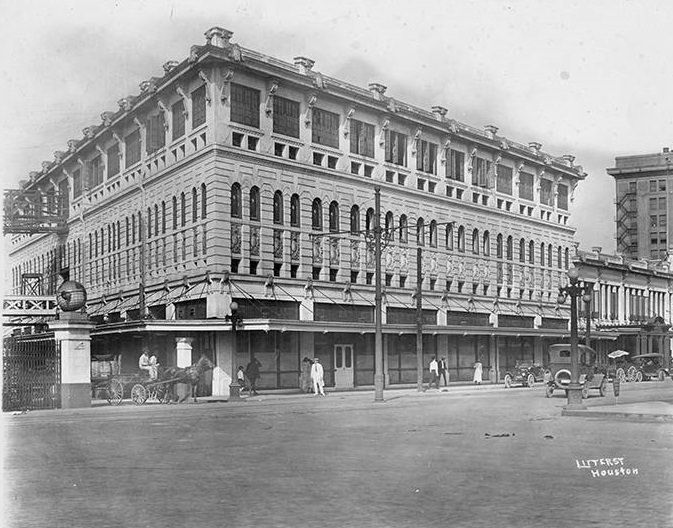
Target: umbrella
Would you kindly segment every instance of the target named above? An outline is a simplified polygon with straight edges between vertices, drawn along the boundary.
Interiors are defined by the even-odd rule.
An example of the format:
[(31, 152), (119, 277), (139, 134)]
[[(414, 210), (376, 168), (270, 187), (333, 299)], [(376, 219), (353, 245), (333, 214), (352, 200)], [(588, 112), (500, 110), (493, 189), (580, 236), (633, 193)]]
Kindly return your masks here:
[(608, 357), (613, 359), (625, 356), (630, 354), (629, 352), (622, 350), (615, 350), (607, 355)]

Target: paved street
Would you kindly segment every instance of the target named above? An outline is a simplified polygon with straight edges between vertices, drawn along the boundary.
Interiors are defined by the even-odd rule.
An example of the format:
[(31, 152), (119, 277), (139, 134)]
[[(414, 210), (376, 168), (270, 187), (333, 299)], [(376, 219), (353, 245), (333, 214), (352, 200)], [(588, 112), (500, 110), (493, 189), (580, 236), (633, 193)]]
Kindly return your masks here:
[[(673, 424), (560, 416), (565, 400), (560, 394), (547, 400), (542, 389), (486, 387), (455, 387), (445, 392), (385, 391), (386, 402), (373, 403), (373, 392), (331, 393), (324, 398), (304, 395), (266, 396), (245, 402), (103, 407), (74, 411), (32, 412), (21, 416), (4, 415), (4, 509), (7, 527), (197, 527), (294, 527), (314, 525), (324, 527), (480, 527), (673, 526)], [(619, 405), (652, 399), (663, 405), (673, 402), (673, 381), (623, 385)], [(607, 398), (591, 397), (589, 406), (615, 404), (611, 392)]]

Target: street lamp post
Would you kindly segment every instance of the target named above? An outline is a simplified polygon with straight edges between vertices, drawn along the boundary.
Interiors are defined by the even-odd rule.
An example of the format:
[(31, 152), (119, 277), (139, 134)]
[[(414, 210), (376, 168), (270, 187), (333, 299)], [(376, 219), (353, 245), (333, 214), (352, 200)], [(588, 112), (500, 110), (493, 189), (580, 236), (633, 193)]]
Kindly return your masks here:
[(230, 305), (231, 314), (226, 316), (225, 319), (231, 322), (232, 328), (231, 364), (231, 376), (232, 378), (229, 390), (229, 400), (240, 400), (240, 390), (241, 388), (238, 382), (236, 361), (237, 357), (237, 331), (238, 327), (242, 322), (242, 318), (238, 313), (238, 302), (232, 301)]
[(576, 267), (572, 266), (567, 273), (570, 283), (567, 287), (559, 287), (558, 303), (563, 304), (568, 296), (570, 299), (570, 333), (571, 363), (570, 367), (571, 375), (571, 379), (567, 391), (567, 409), (579, 408), (583, 408), (582, 399), (582, 387), (579, 382), (579, 357), (578, 334), (578, 316), (577, 312), (578, 304), (578, 297), (581, 297), (586, 304), (589, 294), (586, 288), (578, 284), (579, 273)]
[(380, 205), (380, 187), (376, 185), (375, 190), (374, 242), (375, 258), (375, 372), (374, 376), (375, 396), (375, 402), (384, 402), (384, 397), (383, 393), (384, 387), (383, 351), (382, 330), (382, 309), (381, 244)]

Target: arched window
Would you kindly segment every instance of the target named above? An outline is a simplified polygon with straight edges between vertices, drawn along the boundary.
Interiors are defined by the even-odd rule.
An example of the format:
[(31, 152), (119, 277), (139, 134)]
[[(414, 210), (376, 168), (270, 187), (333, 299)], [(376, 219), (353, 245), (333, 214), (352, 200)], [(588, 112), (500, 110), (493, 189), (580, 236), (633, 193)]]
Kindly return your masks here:
[(399, 221), (399, 239), (401, 243), (408, 243), (408, 221), (406, 215), (401, 215)]
[(557, 266), (558, 268), (562, 268), (563, 266), (563, 252), (561, 246), (558, 246), (557, 251)]
[(424, 220), (421, 216), (417, 221), (416, 232), (416, 239), (417, 245), (421, 246), (425, 246), (425, 231)]
[(472, 235), (472, 253), (475, 254), (479, 254), (479, 233), (478, 229), (474, 229)]
[(544, 266), (545, 262), (545, 244), (543, 241), (540, 245), (540, 266)]
[(375, 212), (373, 208), (368, 208), (366, 212), (366, 220), (365, 218), (366, 227), (365, 225), (366, 233), (369, 235), (373, 234), (375, 216)]
[(459, 252), (464, 252), (465, 250), (465, 230), (463, 226), (461, 224), (458, 229), (458, 248), (457, 248)]
[(166, 205), (165, 201), (162, 201), (161, 206), (161, 228), (162, 234), (166, 234)]
[(291, 196), (290, 207), (290, 225), (293, 227), (300, 227), (300, 199), (298, 194), (294, 194)]
[(429, 245), (432, 247), (437, 247), (437, 223), (434, 219), (430, 222), (429, 231)]
[(395, 237), (394, 236), (395, 229), (394, 228), (394, 217), (392, 211), (387, 211), (385, 219), (385, 230), (384, 237), (389, 241), (393, 241)]
[(207, 194), (206, 187), (205, 183), (201, 183), (201, 219), (205, 219), (207, 215)]
[(531, 265), (535, 263), (535, 245), (532, 239), (529, 243), (529, 247), (528, 251), (529, 251), (528, 257), (528, 261)]
[(282, 191), (278, 190), (274, 193), (273, 206), (273, 220), (274, 224), (281, 225), (284, 223), (283, 200), (283, 196)]
[(181, 227), (184, 227), (186, 223), (186, 196), (184, 192), (182, 192), (180, 198), (180, 223)]
[(250, 191), (249, 201), (250, 211), (250, 221), (260, 221), (260, 191), (258, 187), (253, 186)]
[(147, 207), (147, 236), (149, 239), (152, 235), (152, 214), (151, 208)]
[[(101, 227), (100, 232), (100, 247), (101, 255), (104, 255), (105, 251), (105, 232), (103, 227)], [(140, 212), (139, 215), (140, 217)]]
[(154, 209), (154, 231), (156, 236), (160, 235), (159, 221), (160, 223), (159, 209), (158, 204), (155, 204)]
[(553, 249), (551, 244), (548, 245), (547, 260), (547, 266), (551, 268), (553, 265)]
[(231, 187), (231, 218), (242, 218), (242, 194), (241, 187), (239, 183), (234, 183)]
[(136, 218), (135, 214), (132, 214), (132, 244), (135, 244), (136, 242)]
[(173, 196), (172, 201), (172, 224), (173, 230), (176, 230), (178, 226), (178, 212), (177, 197)]
[(329, 208), (329, 231), (332, 233), (337, 233), (339, 230), (339, 206), (337, 201), (331, 201)]
[(322, 212), (322, 204), (320, 198), (314, 198), (312, 205), (312, 229), (316, 231), (321, 231), (323, 223)]
[(192, 190), (192, 222), (195, 223), (198, 219), (198, 195), (195, 186)]
[(125, 219), (125, 239), (126, 245), (128, 248), (130, 241), (130, 224), (129, 219), (127, 216)]
[(500, 259), (503, 258), (503, 239), (502, 234), (498, 234), (496, 240), (496, 257)]
[(448, 250), (453, 250), (454, 248), (454, 240), (453, 223), (446, 225), (446, 227), (445, 242), (447, 251)]
[(490, 233), (486, 230), (483, 235), (483, 252), (484, 256), (490, 256)]
[(525, 239), (521, 238), (520, 240), (519, 247), (519, 262), (525, 263), (525, 258), (526, 244)]
[(567, 247), (565, 250), (564, 263), (564, 267), (565, 269), (569, 269), (569, 250)]
[(513, 238), (512, 236), (508, 236), (507, 241), (506, 256), (507, 260), (513, 260)]
[(360, 214), (358, 205), (352, 205), (350, 213), (350, 231), (351, 235), (358, 235), (360, 231)]

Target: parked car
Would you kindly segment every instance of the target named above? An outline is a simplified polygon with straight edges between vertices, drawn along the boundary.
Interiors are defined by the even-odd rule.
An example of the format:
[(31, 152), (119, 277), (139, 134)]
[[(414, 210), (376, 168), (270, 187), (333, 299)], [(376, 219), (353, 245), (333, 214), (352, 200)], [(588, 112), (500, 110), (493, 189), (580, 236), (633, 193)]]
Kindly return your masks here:
[(633, 365), (630, 367), (628, 372), (633, 374), (629, 378), (633, 377), (633, 381), (647, 381), (651, 379), (655, 379), (663, 382), (666, 376), (670, 376), (670, 372), (663, 365), (664, 355), (651, 353), (647, 354), (637, 355), (632, 357)]
[[(605, 370), (598, 368), (596, 364), (597, 355), (595, 351), (587, 346), (579, 344), (579, 382), (582, 387), (582, 398), (588, 398), (590, 389), (598, 389), (600, 396), (605, 396), (607, 388), (607, 376)], [(546, 396), (550, 398), (555, 390), (567, 390), (571, 380), (571, 374), (570, 370), (571, 360), (570, 344), (554, 344), (549, 346), (549, 367), (550, 377), (546, 389)]]
[(515, 384), (520, 384), (524, 386), (531, 387), (540, 382), (546, 382), (549, 375), (548, 371), (541, 365), (532, 361), (518, 360), (515, 364), (514, 368), (507, 370), (504, 377), (504, 383), (506, 388), (510, 388)]

